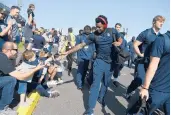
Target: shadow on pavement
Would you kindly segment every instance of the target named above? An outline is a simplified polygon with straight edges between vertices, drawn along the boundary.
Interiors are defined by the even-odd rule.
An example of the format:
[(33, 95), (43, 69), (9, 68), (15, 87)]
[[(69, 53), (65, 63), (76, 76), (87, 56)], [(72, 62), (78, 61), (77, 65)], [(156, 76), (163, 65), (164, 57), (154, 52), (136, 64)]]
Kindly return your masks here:
[[(123, 97), (126, 91), (126, 87), (120, 84), (120, 88), (119, 86), (117, 89), (113, 87), (115, 86), (110, 85), (110, 87), (113, 91), (108, 90), (108, 91), (105, 98), (106, 100), (106, 107), (107, 107), (116, 115), (125, 115), (126, 111), (126, 109), (118, 100), (115, 96), (119, 96)], [(89, 87), (86, 83), (83, 90), (82, 89), (83, 96), (83, 100), (85, 111), (88, 107), (88, 103), (89, 93)], [(101, 112), (102, 111), (104, 115), (112, 115), (114, 114), (107, 113), (105, 109), (105, 108), (102, 107), (102, 108)]]
[[(121, 84), (120, 85), (119, 87), (115, 88), (113, 87), (115, 86), (111, 86), (114, 84), (111, 84), (110, 87), (112, 90), (112, 91), (110, 90), (109, 89), (105, 98), (106, 102), (106, 106), (116, 115), (125, 115), (126, 111), (126, 108), (120, 103), (116, 97), (117, 96), (125, 97), (124, 96), (124, 95), (126, 91), (126, 87)], [(102, 109), (104, 111), (101, 111), (105, 114), (103, 115), (109, 115), (109, 113), (104, 113), (106, 112)]]
[[(82, 91), (83, 95), (83, 100), (85, 111), (88, 107), (88, 103), (89, 93), (89, 87), (85, 81), (85, 84), (83, 88), (84, 89), (79, 91)], [(73, 80), (76, 86), (77, 86), (76, 80), (77, 70), (76, 68), (73, 68), (72, 71)]]
[(135, 77), (134, 73), (129, 73), (134, 77)]
[(102, 111), (104, 115), (111, 115), (111, 114), (106, 112), (105, 108), (102, 107)]
[(67, 84), (73, 82), (75, 80), (68, 80), (70, 81), (66, 81), (62, 84)]

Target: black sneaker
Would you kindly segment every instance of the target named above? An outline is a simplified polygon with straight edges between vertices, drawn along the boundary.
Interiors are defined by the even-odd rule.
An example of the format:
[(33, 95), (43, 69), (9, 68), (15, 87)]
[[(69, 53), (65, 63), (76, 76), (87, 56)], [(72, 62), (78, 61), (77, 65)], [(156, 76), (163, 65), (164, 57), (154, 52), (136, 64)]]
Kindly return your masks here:
[(116, 87), (120, 87), (118, 86), (120, 85), (118, 81), (113, 81), (113, 85)]
[(71, 74), (71, 70), (68, 70), (68, 76), (72, 75)]

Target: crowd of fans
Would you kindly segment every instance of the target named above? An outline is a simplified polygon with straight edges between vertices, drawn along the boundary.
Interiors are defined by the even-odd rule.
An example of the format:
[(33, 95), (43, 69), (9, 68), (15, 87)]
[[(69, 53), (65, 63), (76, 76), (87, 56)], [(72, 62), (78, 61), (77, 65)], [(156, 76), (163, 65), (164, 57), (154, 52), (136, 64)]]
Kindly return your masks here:
[[(0, 87), (2, 90), (0, 102), (0, 113), (12, 115), (17, 115), (16, 111), (9, 108), (9, 106), (13, 99), (13, 94), (15, 90), (20, 96), (20, 101), (19, 106), (29, 106), (33, 101), (26, 96), (34, 90), (38, 91), (41, 96), (52, 98), (58, 97), (61, 94), (56, 90), (50, 90), (50, 88), (63, 83), (63, 73), (67, 68), (69, 77), (71, 74), (73, 61), (78, 65), (76, 80), (78, 90), (83, 90), (85, 77), (90, 87), (89, 107), (85, 114), (88, 115), (93, 115), (93, 110), (97, 101), (105, 107), (105, 102), (104, 97), (107, 91), (108, 85), (111, 79), (112, 73), (114, 77), (113, 83), (117, 88), (119, 85), (118, 78), (125, 62), (128, 61), (128, 67), (132, 68), (135, 64), (135, 78), (129, 86), (125, 97), (128, 99), (133, 95), (135, 89), (143, 84), (145, 73), (150, 66), (149, 58), (144, 58), (148, 63), (142, 62), (142, 57), (149, 57), (149, 53), (145, 50), (155, 39), (159, 30), (156, 25), (158, 20), (163, 23), (165, 19), (161, 16), (155, 17), (153, 21), (153, 27), (141, 33), (137, 38), (136, 41), (134, 36), (128, 44), (125, 38), (126, 32), (120, 32), (122, 25), (116, 22), (115, 29), (106, 29), (108, 23), (106, 17), (101, 15), (96, 18), (96, 27), (91, 27), (87, 25), (81, 30), (77, 36), (74, 35), (72, 28), (68, 28), (68, 35), (63, 35), (62, 31), (58, 31), (54, 28), (48, 30), (42, 27), (38, 28), (36, 27), (35, 16), (34, 12), (35, 8), (34, 4), (30, 4), (27, 11), (28, 15), (28, 22), (25, 24), (16, 22), (16, 19), (20, 12), (20, 8), (17, 6), (12, 6), (9, 14), (5, 9), (0, 8), (0, 80)], [(140, 93), (143, 99), (147, 95), (144, 90), (150, 89), (146, 82), (145, 82)], [(154, 51), (152, 56), (161, 58), (161, 55), (158, 49), (155, 53)], [(121, 57), (121, 49), (123, 57), (122, 63), (118, 63), (118, 61)], [(111, 50), (112, 44), (116, 47), (114, 52)], [(154, 106), (152, 113), (156, 109), (160, 105)], [(157, 89), (157, 90), (166, 89), (164, 86)], [(119, 54), (116, 50), (118, 46), (120, 49)], [(153, 51), (157, 50), (157, 46), (154, 46)], [(105, 38), (110, 38), (110, 35), (114, 38), (108, 40)], [(166, 90), (164, 99), (167, 95), (168, 91)], [(115, 58), (111, 58), (111, 51), (114, 55), (112, 55)], [(168, 83), (167, 79), (165, 79), (164, 83)], [(139, 48), (144, 43), (144, 47)], [(138, 61), (134, 61), (136, 56)], [(100, 88), (100, 82), (102, 82), (101, 89)], [(153, 80), (153, 85), (157, 86), (154, 82)], [(162, 79), (157, 79), (155, 80), (159, 81)], [(95, 35), (92, 37), (92, 32)], [(101, 35), (104, 30), (105, 32)], [(152, 30), (153, 37), (151, 34)], [(147, 78), (144, 80), (148, 81)]]
[[(6, 114), (13, 115), (18, 113), (9, 108), (9, 104), (12, 102), (14, 90), (20, 95), (20, 101), (19, 106), (27, 107), (31, 104), (33, 100), (32, 100), (27, 97), (28, 93), (29, 93), (35, 90), (39, 92), (41, 96), (44, 96), (50, 98), (54, 98), (60, 96), (59, 91), (55, 90), (50, 90), (50, 88), (57, 85), (63, 83), (62, 77), (62, 73), (64, 69), (62, 57), (58, 54), (65, 51), (65, 47), (68, 46), (67, 40), (67, 36), (63, 36), (61, 32), (59, 32), (53, 28), (50, 31), (46, 30), (42, 27), (36, 29), (36, 23), (34, 20), (35, 15), (34, 12), (35, 6), (31, 3), (27, 11), (28, 15), (28, 21), (25, 25), (21, 23), (17, 22), (16, 17), (17, 18), (20, 12), (20, 8), (17, 6), (12, 6), (9, 13), (4, 9), (0, 7), (0, 48), (1, 62), (0, 73), (2, 80), (1, 88), (3, 89), (1, 96), (0, 109), (2, 114)], [(71, 36), (70, 38), (72, 43), (74, 44), (74, 40), (71, 27), (69, 30)]]

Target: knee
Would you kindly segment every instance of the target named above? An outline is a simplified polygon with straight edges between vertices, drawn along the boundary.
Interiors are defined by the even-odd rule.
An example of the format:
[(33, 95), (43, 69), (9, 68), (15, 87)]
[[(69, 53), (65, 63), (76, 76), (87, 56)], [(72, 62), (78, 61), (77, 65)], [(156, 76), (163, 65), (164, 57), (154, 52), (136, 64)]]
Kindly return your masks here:
[(57, 73), (57, 68), (55, 68), (53, 72), (53, 73)]
[(36, 88), (37, 91), (39, 91), (43, 89), (43, 86), (40, 84), (38, 84)]
[(100, 80), (99, 82), (94, 80), (92, 82), (91, 88), (98, 90), (100, 87)]
[(9, 83), (13, 84), (15, 86), (17, 82), (16, 78), (12, 77), (9, 77)]

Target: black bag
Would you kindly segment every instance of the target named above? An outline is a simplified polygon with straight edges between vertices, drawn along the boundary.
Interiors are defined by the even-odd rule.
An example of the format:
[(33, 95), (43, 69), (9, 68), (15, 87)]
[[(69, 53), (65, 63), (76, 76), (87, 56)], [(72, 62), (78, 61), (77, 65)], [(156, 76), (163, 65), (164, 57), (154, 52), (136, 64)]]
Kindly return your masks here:
[[(124, 62), (129, 60), (130, 58), (130, 53), (129, 52), (125, 50), (120, 48), (121, 49), (117, 51), (119, 52), (116, 52), (116, 56), (115, 54), (116, 58), (115, 62), (119, 64), (123, 64)], [(119, 49), (119, 47), (113, 46), (116, 48), (114, 49)]]
[[(129, 60), (130, 59), (130, 55), (129, 51), (123, 49), (119, 46), (114, 46), (113, 44), (114, 48), (116, 54), (113, 54), (117, 57), (116, 58), (115, 62), (119, 64), (124, 64), (124, 62)], [(114, 43), (116, 41), (116, 37), (114, 33), (113, 35), (112, 28), (108, 28), (108, 30), (110, 34), (113, 38)]]
[[(114, 46), (115, 54), (114, 55), (116, 56), (115, 63), (120, 64), (124, 64), (124, 62), (129, 60), (130, 59), (130, 55), (129, 51), (127, 51), (118, 46), (116, 46), (112, 45)], [(112, 36), (114, 43), (116, 41), (116, 37), (114, 33), (113, 35), (112, 28), (108, 28), (106, 29), (107, 31), (110, 35), (111, 36)], [(99, 36), (95, 35), (95, 41), (97, 41), (98, 37)]]
[(144, 64), (144, 57), (137, 57), (134, 59), (134, 63), (139, 64)]
[(149, 106), (146, 102), (146, 98), (143, 99), (139, 98), (139, 99), (132, 107), (128, 109), (126, 115), (148, 115), (149, 114), (148, 111)]

